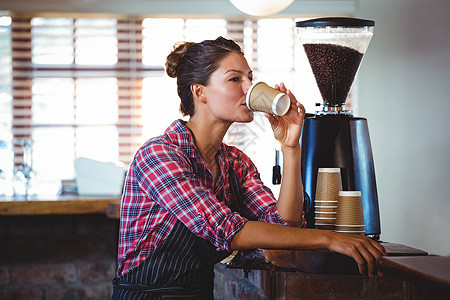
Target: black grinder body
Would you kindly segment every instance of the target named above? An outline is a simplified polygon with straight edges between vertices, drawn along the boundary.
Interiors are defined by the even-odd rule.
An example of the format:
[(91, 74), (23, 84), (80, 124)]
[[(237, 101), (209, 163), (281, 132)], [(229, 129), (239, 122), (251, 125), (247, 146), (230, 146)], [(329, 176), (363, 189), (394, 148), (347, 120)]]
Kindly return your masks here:
[(375, 239), (379, 238), (381, 231), (378, 200), (374, 164), (367, 122), (365, 118), (354, 117), (346, 114), (316, 115), (308, 114), (305, 118), (301, 140), (302, 148), (301, 158), (302, 162), (302, 176), (305, 192), (309, 195), (309, 200), (305, 202), (304, 209), (308, 228), (314, 228), (314, 203), (316, 191), (317, 172), (319, 168), (340, 168), (341, 172), (343, 190), (354, 191), (361, 191), (365, 226), (365, 234)]

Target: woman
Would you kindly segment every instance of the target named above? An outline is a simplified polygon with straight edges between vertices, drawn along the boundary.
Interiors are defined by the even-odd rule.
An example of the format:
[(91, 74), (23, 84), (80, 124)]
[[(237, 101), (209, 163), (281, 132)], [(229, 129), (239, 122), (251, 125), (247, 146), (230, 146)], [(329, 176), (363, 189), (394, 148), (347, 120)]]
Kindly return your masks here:
[(200, 43), (184, 43), (177, 45), (167, 58), (166, 69), (168, 75), (177, 79), (178, 91), (181, 101), (180, 111), (191, 118), (186, 122), (177, 119), (163, 135), (147, 141), (137, 152), (130, 166), (123, 195), (119, 239), (118, 278), (114, 279), (113, 299), (137, 299), (180, 298), (211, 299), (213, 288), (213, 266), (235, 250), (262, 248), (327, 249), (353, 257), (358, 264), (361, 273), (366, 272), (371, 275), (376, 274), (375, 260), (386, 254), (384, 248), (369, 238), (335, 233), (328, 231), (300, 228), (303, 221), (302, 215), (303, 197), (300, 167), (301, 148), (299, 142), (305, 112), (303, 107), (283, 84), (277, 85), (277, 89), (288, 94), (291, 100), (291, 106), (287, 114), (281, 117), (266, 115), (276, 138), (280, 143), (283, 156), (283, 174), (278, 201), (261, 181), (255, 166), (245, 154), (236, 148), (223, 144), (222, 139), (233, 122), (252, 122), (253, 114), (245, 105), (246, 93), (252, 83), (253, 74), (239, 46), (230, 40), (220, 37), (215, 40), (207, 40)]

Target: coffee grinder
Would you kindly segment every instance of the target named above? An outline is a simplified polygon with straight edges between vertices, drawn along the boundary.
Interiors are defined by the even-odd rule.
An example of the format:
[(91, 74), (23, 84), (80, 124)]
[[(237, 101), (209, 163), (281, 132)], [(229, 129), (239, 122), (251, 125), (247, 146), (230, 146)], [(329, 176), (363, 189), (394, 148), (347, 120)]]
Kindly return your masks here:
[(351, 111), (346, 110), (345, 103), (356, 74), (373, 34), (374, 21), (352, 18), (335, 17), (331, 18), (321, 18), (296, 22), (298, 37), (304, 48), (323, 99), (322, 109), (314, 114), (308, 114), (305, 118), (301, 140), (302, 148), (302, 177), (305, 191), (309, 197), (305, 204), (305, 217), (310, 228), (314, 228), (314, 202), (316, 190), (317, 173), (319, 168), (340, 168), (341, 172), (343, 190), (356, 191), (361, 191), (365, 226), (365, 235), (378, 240), (381, 232), (377, 191), (374, 165), (367, 122), (366, 118), (354, 117)]

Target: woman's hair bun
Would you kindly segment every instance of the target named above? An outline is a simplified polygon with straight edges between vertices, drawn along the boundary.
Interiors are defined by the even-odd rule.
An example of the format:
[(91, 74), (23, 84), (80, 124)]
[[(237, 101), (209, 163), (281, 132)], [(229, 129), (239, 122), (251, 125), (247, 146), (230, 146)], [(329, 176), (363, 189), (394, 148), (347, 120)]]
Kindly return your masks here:
[(177, 43), (173, 46), (173, 50), (167, 57), (165, 65), (166, 71), (169, 77), (175, 78), (178, 76), (178, 72), (180, 65), (188, 50), (194, 43), (192, 42), (179, 42), (181, 43)]

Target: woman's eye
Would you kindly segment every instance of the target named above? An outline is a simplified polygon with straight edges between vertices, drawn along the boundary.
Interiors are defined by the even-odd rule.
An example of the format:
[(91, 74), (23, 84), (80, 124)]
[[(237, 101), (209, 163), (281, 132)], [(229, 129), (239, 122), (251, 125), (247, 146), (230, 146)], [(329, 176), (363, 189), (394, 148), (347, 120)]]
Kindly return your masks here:
[(229, 80), (235, 82), (236, 82), (240, 80), (240, 78), (238, 77), (234, 77)]

